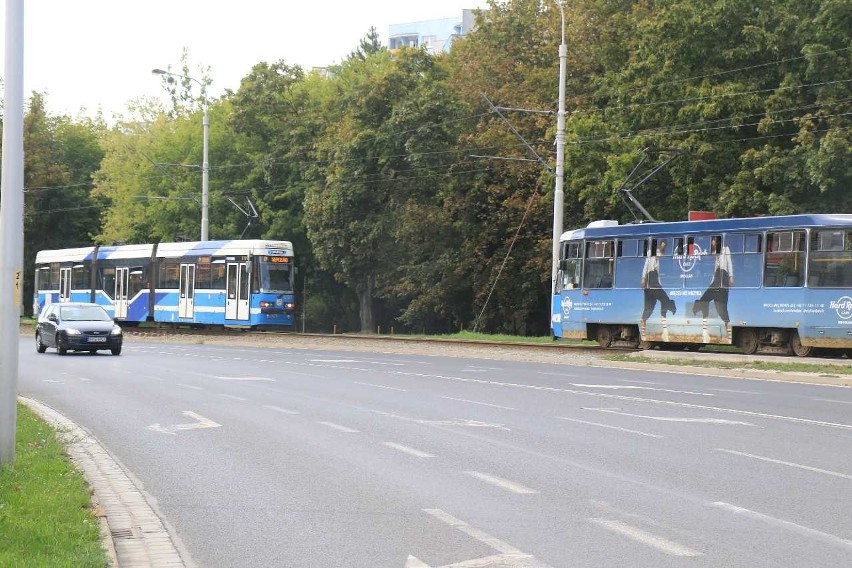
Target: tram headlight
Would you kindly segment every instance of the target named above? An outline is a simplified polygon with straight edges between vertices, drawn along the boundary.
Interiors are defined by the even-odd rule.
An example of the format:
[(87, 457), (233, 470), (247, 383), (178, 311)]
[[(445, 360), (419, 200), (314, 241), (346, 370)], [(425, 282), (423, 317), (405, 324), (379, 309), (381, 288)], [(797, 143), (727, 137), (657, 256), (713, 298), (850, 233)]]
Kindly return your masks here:
[(268, 301), (260, 301), (258, 305), (262, 308), (267, 308), (274, 307), (274, 302)]
[(119, 325), (114, 325), (110, 333), (111, 336), (117, 336), (122, 334), (122, 330)]
[(286, 310), (294, 310), (295, 308), (295, 304), (293, 303), (285, 303), (284, 306)]

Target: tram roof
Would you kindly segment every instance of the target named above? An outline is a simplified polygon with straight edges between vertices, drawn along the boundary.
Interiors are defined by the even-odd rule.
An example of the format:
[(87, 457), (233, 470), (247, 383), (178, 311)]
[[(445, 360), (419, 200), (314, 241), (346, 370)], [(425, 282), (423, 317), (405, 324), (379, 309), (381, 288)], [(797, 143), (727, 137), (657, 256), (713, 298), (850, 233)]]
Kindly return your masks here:
[(799, 215), (720, 219), (693, 221), (656, 222), (625, 224), (592, 223), (587, 227), (564, 232), (559, 241), (595, 238), (618, 237), (636, 237), (666, 235), (680, 235), (698, 233), (746, 231), (825, 227), (852, 227), (852, 214), (805, 214)]
[[(293, 256), (293, 247), (291, 241), (285, 241), (258, 239), (248, 240), (227, 240), (163, 243), (157, 244), (157, 258), (175, 258), (187, 256), (219, 256), (252, 254), (257, 255), (270, 255)], [(97, 255), (99, 260), (109, 259), (113, 260), (143, 258), (150, 258), (154, 244), (132, 244), (130, 245), (105, 245), (97, 248)], [(88, 247), (38, 251), (36, 258), (36, 264), (58, 262), (76, 262), (91, 261), (95, 253), (95, 246)]]

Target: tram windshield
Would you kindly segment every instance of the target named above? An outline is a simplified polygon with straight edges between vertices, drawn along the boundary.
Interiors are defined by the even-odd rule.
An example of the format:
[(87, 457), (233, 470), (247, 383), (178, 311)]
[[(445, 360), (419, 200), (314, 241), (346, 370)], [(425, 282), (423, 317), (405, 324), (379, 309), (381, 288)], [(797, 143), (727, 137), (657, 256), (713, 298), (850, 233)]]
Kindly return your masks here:
[(288, 263), (261, 262), (260, 267), (260, 292), (292, 292), (292, 266)]

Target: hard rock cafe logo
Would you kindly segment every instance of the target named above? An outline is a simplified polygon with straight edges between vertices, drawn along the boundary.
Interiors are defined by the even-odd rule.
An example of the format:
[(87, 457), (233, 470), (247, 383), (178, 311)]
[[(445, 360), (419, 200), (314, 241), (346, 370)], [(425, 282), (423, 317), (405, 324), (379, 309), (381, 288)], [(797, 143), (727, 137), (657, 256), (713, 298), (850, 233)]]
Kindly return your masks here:
[(831, 309), (835, 309), (838, 317), (841, 319), (846, 320), (852, 318), (852, 297), (848, 296), (844, 296), (835, 301), (831, 300), (829, 305)]
[(703, 251), (697, 244), (691, 245), (691, 254), (676, 255), (680, 267), (683, 272), (686, 273), (690, 272), (697, 264), (700, 260), (701, 256), (705, 255), (707, 251)]
[(570, 312), (573, 306), (573, 300), (569, 297), (564, 297), (561, 302), (562, 311), (565, 318), (567, 318), (570, 316)]

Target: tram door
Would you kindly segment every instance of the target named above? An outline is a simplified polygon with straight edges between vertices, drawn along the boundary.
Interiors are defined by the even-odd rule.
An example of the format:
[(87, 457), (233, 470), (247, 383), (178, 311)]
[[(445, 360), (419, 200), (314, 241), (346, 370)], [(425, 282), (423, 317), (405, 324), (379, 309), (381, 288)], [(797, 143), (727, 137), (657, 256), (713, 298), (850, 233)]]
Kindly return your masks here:
[(227, 287), (226, 309), (225, 320), (245, 320), (249, 319), (249, 283), (248, 264), (244, 262), (228, 262), (226, 271)]
[(179, 318), (194, 318), (194, 294), (195, 272), (196, 268), (194, 264), (181, 264), (180, 271), (180, 279)]
[(126, 318), (128, 310), (129, 267), (117, 267), (115, 275), (114, 304), (114, 318)]
[(59, 291), (59, 302), (69, 302), (71, 298), (71, 273), (72, 269), (70, 268), (60, 268)]

